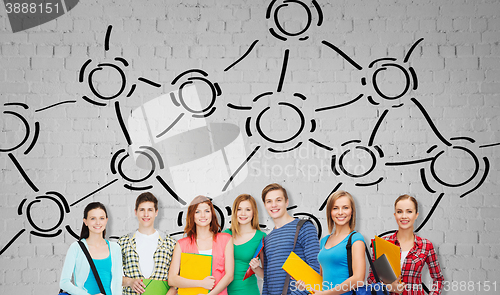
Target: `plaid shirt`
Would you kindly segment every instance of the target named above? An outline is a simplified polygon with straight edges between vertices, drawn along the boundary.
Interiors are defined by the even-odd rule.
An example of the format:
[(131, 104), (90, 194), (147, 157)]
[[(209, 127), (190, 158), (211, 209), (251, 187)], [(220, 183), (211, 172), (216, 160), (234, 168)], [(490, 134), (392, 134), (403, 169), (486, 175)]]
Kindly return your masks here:
[[(405, 284), (409, 285), (402, 294), (405, 295), (421, 295), (426, 294), (421, 286), (422, 281), (421, 274), (422, 269), (425, 263), (427, 263), (430, 274), (433, 280), (433, 285), (428, 287), (431, 295), (436, 295), (441, 294), (444, 280), (436, 254), (432, 243), (427, 239), (414, 235), (414, 247), (409, 252), (402, 266), (401, 274), (402, 280)], [(396, 245), (401, 246), (397, 238), (397, 232), (392, 235), (383, 238)], [(375, 280), (370, 269), (370, 275), (367, 283), (375, 283)], [(376, 258), (373, 255), (372, 259)]]
[[(155, 264), (153, 274), (148, 278), (158, 280), (168, 280), (168, 272), (172, 256), (176, 241), (169, 236), (159, 232), (158, 246), (153, 256)], [(136, 251), (136, 247), (135, 232), (130, 234), (122, 236), (117, 243), (121, 246), (123, 261), (123, 272), (126, 277), (137, 279), (145, 279), (143, 275), (141, 274), (139, 266), (139, 257)], [(123, 287), (123, 295), (134, 295), (138, 294), (129, 287)]]

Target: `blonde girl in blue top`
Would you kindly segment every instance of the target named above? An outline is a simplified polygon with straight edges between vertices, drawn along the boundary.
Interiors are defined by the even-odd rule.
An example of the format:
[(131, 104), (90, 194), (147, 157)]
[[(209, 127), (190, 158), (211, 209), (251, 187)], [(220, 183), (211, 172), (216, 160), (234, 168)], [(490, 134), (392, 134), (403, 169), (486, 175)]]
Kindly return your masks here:
[[(329, 196), (327, 203), (326, 210), (328, 228), (330, 234), (320, 240), (320, 246), (321, 249), (318, 255), (318, 259), (323, 280), (322, 291), (313, 290), (315, 295), (330, 295), (349, 294), (358, 287), (364, 285), (365, 273), (365, 247), (363, 235), (354, 231), (356, 223), (356, 209), (354, 200), (348, 192), (344, 191), (336, 191)], [(351, 234), (352, 234), (352, 265), (353, 275), (349, 276), (346, 245)], [(307, 288), (303, 281), (298, 281), (299, 288)]]
[[(107, 212), (105, 206), (98, 202), (94, 202), (87, 205), (84, 211), (83, 223), (80, 238), (87, 248), (93, 260), (100, 278), (102, 282), (106, 295), (122, 295), (122, 258), (120, 246), (116, 243), (105, 240), (106, 225), (108, 220)], [(73, 242), (68, 250), (65, 260), (61, 275), (60, 284), (60, 288), (71, 295), (102, 295), (87, 259), (78, 242)]]

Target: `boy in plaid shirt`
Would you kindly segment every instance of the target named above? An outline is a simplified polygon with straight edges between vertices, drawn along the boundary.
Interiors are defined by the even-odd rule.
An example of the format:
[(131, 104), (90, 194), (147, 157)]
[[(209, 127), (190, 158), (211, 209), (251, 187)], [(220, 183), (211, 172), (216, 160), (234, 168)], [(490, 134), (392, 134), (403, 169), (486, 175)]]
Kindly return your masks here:
[[(151, 279), (168, 281), (168, 273), (173, 251), (176, 241), (167, 235), (159, 232), (154, 227), (154, 221), (158, 213), (158, 200), (152, 193), (146, 192), (138, 196), (136, 200), (135, 208), (134, 212), (139, 222), (139, 227), (137, 231), (123, 236), (119, 239), (118, 243), (121, 247), (123, 259), (123, 295), (134, 295), (144, 293), (145, 284), (141, 281), (147, 278)], [(175, 288), (170, 288), (167, 294), (172, 295), (177, 293)]]

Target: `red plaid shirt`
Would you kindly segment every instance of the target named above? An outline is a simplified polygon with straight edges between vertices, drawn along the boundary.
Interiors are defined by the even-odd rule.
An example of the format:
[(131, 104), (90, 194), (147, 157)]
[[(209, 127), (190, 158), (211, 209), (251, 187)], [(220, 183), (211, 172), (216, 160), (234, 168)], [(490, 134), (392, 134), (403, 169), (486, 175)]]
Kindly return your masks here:
[[(424, 295), (425, 293), (421, 285), (422, 281), (421, 274), (422, 269), (425, 263), (427, 263), (430, 274), (433, 280), (433, 285), (428, 287), (431, 295), (436, 295), (441, 294), (444, 280), (436, 254), (433, 245), (429, 240), (420, 237), (415, 234), (414, 247), (409, 252), (402, 266), (401, 275), (403, 282), (408, 285), (402, 295)], [(397, 239), (397, 231), (393, 235), (384, 237), (384, 239), (398, 246), (401, 245)], [(374, 277), (370, 269), (370, 275), (367, 283), (375, 283)], [(372, 259), (376, 258), (373, 255)]]

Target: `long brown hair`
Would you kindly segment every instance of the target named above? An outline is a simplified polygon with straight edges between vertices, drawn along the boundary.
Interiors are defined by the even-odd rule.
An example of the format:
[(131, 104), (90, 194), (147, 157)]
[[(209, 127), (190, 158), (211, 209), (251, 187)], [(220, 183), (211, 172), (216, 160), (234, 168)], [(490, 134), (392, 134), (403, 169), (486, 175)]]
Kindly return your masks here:
[(211, 212), (212, 216), (210, 226), (210, 230), (213, 234), (213, 239), (216, 240), (216, 234), (221, 231), (221, 227), (218, 222), (217, 216), (213, 205), (210, 199), (204, 196), (200, 195), (193, 199), (188, 208), (187, 213), (186, 220), (186, 224), (184, 232), (192, 241), (196, 241), (197, 236), (196, 225), (194, 218), (197, 209), (199, 204), (206, 203), (209, 205)]
[(356, 212), (355, 203), (353, 198), (348, 192), (340, 190), (333, 193), (329, 196), (327, 203), (327, 210), (326, 210), (328, 229), (330, 233), (332, 233), (335, 226), (335, 224), (331, 216), (331, 212), (336, 201), (338, 199), (345, 196), (346, 197), (350, 200), (352, 211), (352, 215), (350, 220), (349, 221), (349, 226), (351, 231), (355, 230), (356, 220)]
[[(107, 211), (105, 207), (102, 203), (98, 202), (92, 202), (87, 205), (84, 210), (84, 219), (87, 219), (89, 211), (93, 210), (94, 209), (101, 209), (105, 212), (106, 218), (108, 218)], [(87, 225), (86, 225), (84, 221), (83, 223), (80, 235), (80, 239), (87, 239), (89, 236), (89, 229)], [(105, 238), (106, 232), (106, 228), (102, 233), (102, 237)]]
[(253, 229), (261, 230), (260, 229), (257, 205), (255, 200), (251, 195), (247, 194), (241, 194), (234, 200), (232, 208), (231, 227), (231, 229), (233, 236), (237, 236), (240, 234), (239, 231), (239, 224), (237, 218), (237, 211), (239, 206), (241, 202), (245, 201), (249, 201), (251, 205), (253, 211), (253, 215), (251, 223)]

